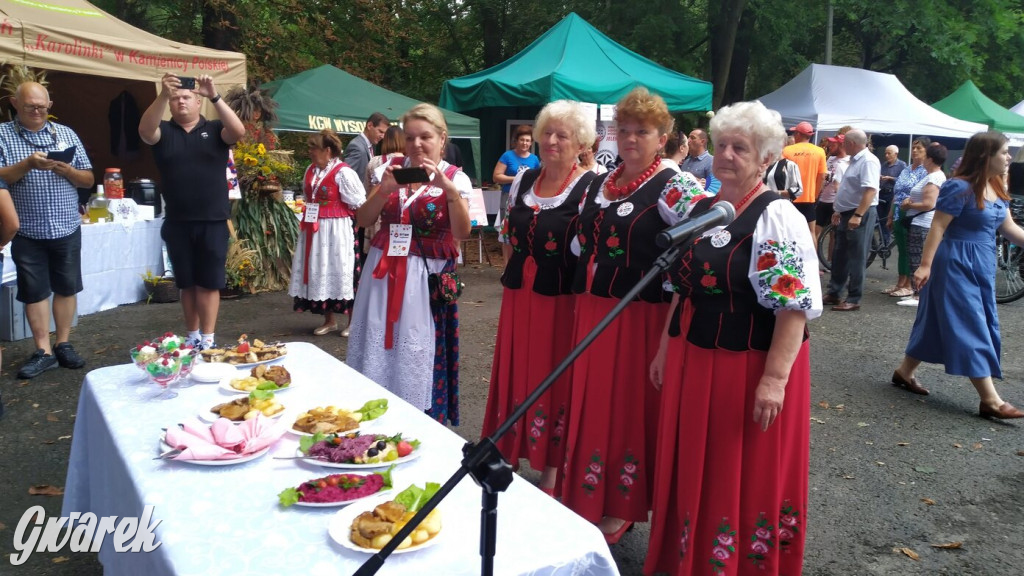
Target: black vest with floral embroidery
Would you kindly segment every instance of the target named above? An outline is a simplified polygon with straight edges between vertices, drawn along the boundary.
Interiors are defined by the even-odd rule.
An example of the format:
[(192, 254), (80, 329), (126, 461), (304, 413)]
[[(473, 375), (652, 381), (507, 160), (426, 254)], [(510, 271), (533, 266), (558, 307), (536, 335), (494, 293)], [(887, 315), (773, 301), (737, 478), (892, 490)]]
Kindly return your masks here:
[[(687, 335), (688, 342), (702, 348), (741, 351), (754, 350), (767, 351), (771, 344), (775, 326), (775, 312), (761, 305), (748, 275), (750, 261), (754, 254), (753, 234), (759, 219), (769, 204), (782, 198), (772, 191), (765, 191), (751, 201), (749, 206), (728, 226), (729, 240), (720, 247), (715, 247), (712, 242), (713, 235), (695, 239), (684, 252), (676, 269), (672, 274), (682, 296), (692, 301), (693, 314)], [(690, 213), (691, 218), (709, 210), (713, 204), (714, 197), (699, 201)], [(804, 339), (808, 336), (805, 328)]]
[[(659, 213), (657, 203), (663, 190), (670, 179), (677, 174), (674, 170), (665, 169), (655, 175), (624, 200), (613, 202), (603, 209), (596, 200), (607, 176), (596, 178), (590, 186), (581, 215), (578, 238), (581, 246), (580, 262), (577, 266), (573, 289), (577, 295), (588, 292), (596, 296), (621, 299), (640, 281), (662, 251), (656, 246), (656, 235), (668, 226)], [(653, 281), (639, 294), (638, 300), (655, 303), (668, 302), (672, 294), (665, 291), (661, 281)], [(592, 284), (588, 287), (588, 268), (593, 258), (594, 267)]]
[(563, 203), (556, 207), (548, 209), (539, 209), (526, 205), (522, 198), (539, 176), (540, 169), (533, 169), (526, 172), (520, 181), (519, 196), (516, 203), (508, 213), (508, 241), (512, 248), (512, 254), (501, 277), (502, 286), (512, 289), (523, 288), (523, 268), (527, 258), (532, 257), (538, 267), (532, 288), (534, 292), (548, 296), (571, 294), (577, 259), (569, 248), (577, 229), (580, 202), (588, 186), (597, 175), (588, 171), (581, 175)]

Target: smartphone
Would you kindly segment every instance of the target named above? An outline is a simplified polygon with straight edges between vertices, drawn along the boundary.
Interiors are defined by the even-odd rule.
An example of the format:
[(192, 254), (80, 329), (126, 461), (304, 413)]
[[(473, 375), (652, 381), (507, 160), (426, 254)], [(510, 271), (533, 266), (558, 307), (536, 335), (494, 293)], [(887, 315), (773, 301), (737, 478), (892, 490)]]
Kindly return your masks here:
[(72, 146), (62, 151), (51, 151), (47, 152), (47, 159), (51, 160), (55, 160), (66, 163), (70, 163), (73, 159), (75, 154), (76, 146)]
[(196, 87), (196, 77), (179, 77), (180, 85), (180, 89), (185, 89), (194, 90)]
[(422, 167), (416, 167), (412, 168), (408, 168), (394, 169), (392, 173), (397, 183), (402, 184), (411, 184), (425, 182), (429, 182), (429, 176), (426, 170)]

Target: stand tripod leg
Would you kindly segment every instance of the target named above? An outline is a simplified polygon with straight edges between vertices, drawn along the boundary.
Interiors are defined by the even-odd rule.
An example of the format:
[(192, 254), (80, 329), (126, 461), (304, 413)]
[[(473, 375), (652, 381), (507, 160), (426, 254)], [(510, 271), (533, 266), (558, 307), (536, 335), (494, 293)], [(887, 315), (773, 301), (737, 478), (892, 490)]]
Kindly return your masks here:
[(481, 534), (480, 551), (482, 564), (481, 569), (482, 576), (493, 576), (493, 563), (496, 552), (497, 518), (498, 492), (491, 493), (484, 489), (482, 493), (481, 526)]

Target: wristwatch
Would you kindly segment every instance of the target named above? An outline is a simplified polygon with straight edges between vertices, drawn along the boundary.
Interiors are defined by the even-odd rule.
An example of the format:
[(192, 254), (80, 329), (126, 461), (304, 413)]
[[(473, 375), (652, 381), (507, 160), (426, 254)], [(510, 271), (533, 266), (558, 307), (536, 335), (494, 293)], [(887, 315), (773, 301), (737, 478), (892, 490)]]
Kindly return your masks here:
[(859, 218), (863, 218), (863, 215), (855, 212), (853, 215)]

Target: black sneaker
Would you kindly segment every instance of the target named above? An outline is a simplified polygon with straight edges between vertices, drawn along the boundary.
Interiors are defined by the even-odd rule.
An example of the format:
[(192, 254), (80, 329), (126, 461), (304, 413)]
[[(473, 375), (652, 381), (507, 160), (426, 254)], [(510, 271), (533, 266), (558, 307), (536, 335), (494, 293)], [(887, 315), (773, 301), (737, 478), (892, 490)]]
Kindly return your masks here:
[(38, 349), (21, 368), (16, 376), (21, 379), (30, 379), (39, 375), (48, 370), (53, 369), (58, 367), (58, 359), (51, 354), (46, 354), (43, 349)]
[(56, 345), (53, 349), (55, 355), (60, 366), (72, 369), (79, 369), (85, 366), (86, 362), (74, 349), (72, 345), (68, 342), (64, 342)]

